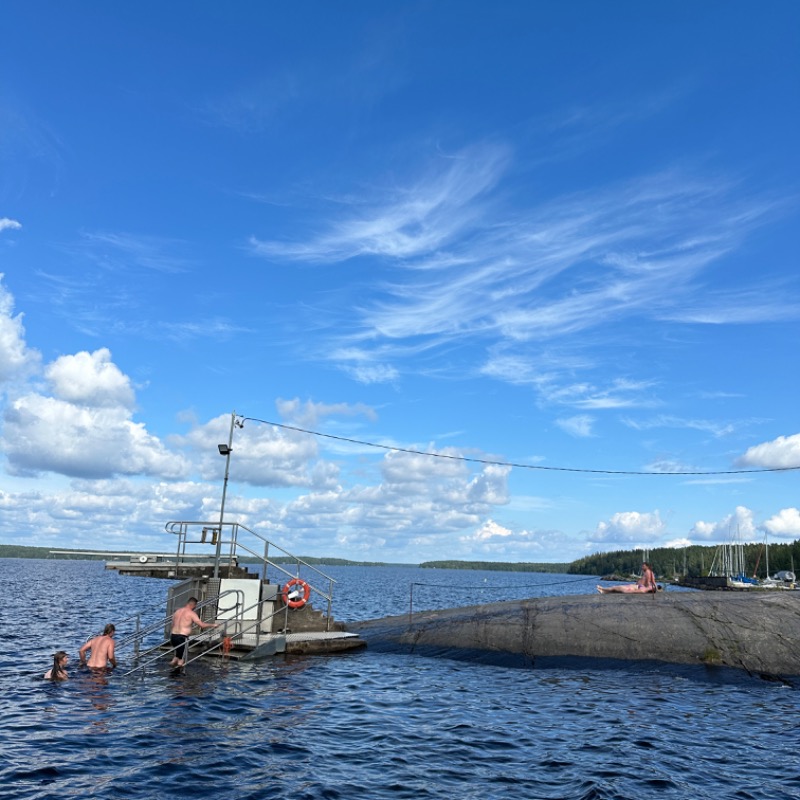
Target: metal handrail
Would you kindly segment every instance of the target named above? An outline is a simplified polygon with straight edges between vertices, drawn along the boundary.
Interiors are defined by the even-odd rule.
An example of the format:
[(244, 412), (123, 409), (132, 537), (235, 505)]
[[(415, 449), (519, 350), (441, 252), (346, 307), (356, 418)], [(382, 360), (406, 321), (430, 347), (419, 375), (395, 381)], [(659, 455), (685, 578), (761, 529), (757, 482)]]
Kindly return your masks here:
[[(244, 551), (260, 561), (263, 569), (263, 578), (266, 579), (267, 568), (271, 567), (286, 576), (300, 578), (300, 566), (328, 581), (328, 592), (308, 581), (311, 591), (325, 599), (327, 606), (326, 620), (329, 627), (331, 618), (333, 587), (335, 579), (256, 532), (236, 522), (226, 523), (202, 521), (171, 521), (166, 523), (165, 530), (179, 537), (176, 561), (176, 570), (180, 565), (181, 554), (186, 557), (185, 547), (188, 542), (189, 528), (198, 526), (216, 531), (219, 538), (216, 542), (221, 551), (222, 544), (230, 545), (230, 554), (227, 561), (229, 567), (233, 564), (238, 550)], [(244, 530), (265, 544), (263, 556), (241, 543), (238, 536), (239, 530)], [(296, 562), (294, 573), (267, 557), (271, 547)], [(224, 526), (231, 528), (230, 539), (222, 539)], [(202, 542), (191, 542), (197, 544)]]
[[(134, 652), (134, 660), (141, 658), (139, 646), (145, 637), (157, 630), (164, 628), (174, 615), (170, 614), (140, 629), (140, 622), (137, 615), (129, 619), (137, 618), (136, 631), (128, 636), (121, 639), (117, 643), (117, 648), (122, 648), (133, 642)], [(213, 603), (218, 604), (221, 598), (233, 594), (237, 595), (236, 608), (244, 605), (244, 593), (238, 589), (230, 589), (203, 601), (197, 604), (196, 608), (200, 609)], [(169, 639), (162, 639), (161, 643), (144, 651), (144, 655), (147, 655), (155, 650), (159, 650), (169, 643)], [(139, 668), (135, 668), (125, 675)]]
[[(218, 649), (223, 646), (229, 624), (245, 625), (244, 614), (270, 601), (269, 599), (262, 599), (240, 611), (241, 619), (236, 618), (223, 620), (222, 625), (223, 633), (218, 642), (185, 662), (185, 666), (203, 656)], [(176, 652), (183, 644), (169, 648), (164, 652), (165, 645), (169, 644), (169, 639), (164, 639), (161, 643), (145, 651), (144, 655), (148, 655), (157, 650), (162, 651), (157, 655), (136, 666), (122, 675), (127, 676), (143, 670), (160, 659)], [(257, 645), (260, 638), (260, 627), (264, 621), (270, 620), (285, 610), (280, 609), (265, 617), (260, 615), (247, 626), (243, 628), (230, 636), (234, 640), (256, 628), (257, 632)], [(190, 651), (193, 644), (199, 641), (208, 641), (203, 638), (209, 635), (202, 630), (197, 634), (189, 637), (186, 644)], [(203, 602), (208, 603), (230, 592), (240, 590), (230, 590)], [(167, 617), (158, 624), (162, 624), (171, 617)], [(265, 638), (274, 634), (264, 634)]]
[[(257, 630), (257, 646), (261, 637), (261, 632), (259, 626), (266, 620), (271, 619), (284, 611), (280, 609), (267, 617), (254, 620), (251, 624), (231, 636), (232, 640), (239, 639), (250, 631), (255, 627)], [(185, 662), (184, 667), (205, 655), (222, 647), (224, 643), (224, 635), (220, 641)], [(249, 610), (269, 601), (267, 600), (261, 600), (244, 610)], [(274, 636), (274, 633), (264, 634), (265, 638)], [(201, 635), (195, 638), (200, 638)]]

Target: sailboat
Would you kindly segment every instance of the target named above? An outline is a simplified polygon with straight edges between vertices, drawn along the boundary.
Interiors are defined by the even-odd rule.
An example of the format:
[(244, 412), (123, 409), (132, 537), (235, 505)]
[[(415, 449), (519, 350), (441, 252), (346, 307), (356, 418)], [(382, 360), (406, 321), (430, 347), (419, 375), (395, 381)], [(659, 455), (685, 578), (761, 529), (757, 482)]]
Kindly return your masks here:
[[(769, 534), (765, 533), (764, 545), (763, 550), (765, 554), (765, 578), (759, 581), (758, 585), (763, 588), (774, 588), (779, 589), (794, 588), (796, 580), (795, 574), (793, 570), (781, 570), (771, 577), (769, 567), (769, 558), (768, 535)], [(753, 577), (757, 577), (758, 566), (760, 559), (760, 554), (756, 564)]]
[[(759, 585), (759, 581), (746, 575), (744, 549), (737, 525), (737, 537), (726, 544), (720, 545), (714, 558), (709, 574), (727, 578), (726, 584), (727, 588), (742, 589), (749, 589)], [(717, 567), (718, 557), (720, 562)]]

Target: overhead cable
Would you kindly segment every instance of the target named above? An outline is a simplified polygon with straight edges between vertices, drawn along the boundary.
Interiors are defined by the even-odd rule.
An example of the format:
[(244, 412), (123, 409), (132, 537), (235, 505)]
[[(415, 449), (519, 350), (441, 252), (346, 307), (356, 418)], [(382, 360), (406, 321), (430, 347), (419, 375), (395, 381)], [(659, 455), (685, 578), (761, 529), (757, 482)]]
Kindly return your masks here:
[(702, 471), (672, 471), (618, 470), (552, 466), (521, 463), (432, 452), (383, 444), (315, 431), (281, 423), (250, 417), (241, 417), (242, 421), (253, 421), (292, 431), (329, 439), (383, 450), (457, 461), (532, 470), (563, 472), (617, 475), (659, 475), (700, 476), (733, 475), (761, 473), (782, 472), (800, 470), (800, 465), (784, 467), (769, 467), (749, 469)]

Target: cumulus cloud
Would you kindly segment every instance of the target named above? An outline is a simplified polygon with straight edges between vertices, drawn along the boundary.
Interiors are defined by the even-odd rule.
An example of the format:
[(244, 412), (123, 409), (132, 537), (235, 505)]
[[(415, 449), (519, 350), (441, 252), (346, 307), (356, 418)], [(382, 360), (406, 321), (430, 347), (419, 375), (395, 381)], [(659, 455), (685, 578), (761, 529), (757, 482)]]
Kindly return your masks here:
[(60, 357), (46, 368), (45, 375), (49, 381), (54, 395), (68, 403), (95, 408), (117, 408), (132, 409), (134, 402), (134, 393), (129, 379), (111, 360), (111, 354), (108, 349), (102, 348), (92, 353), (84, 352)]
[(791, 539), (800, 538), (800, 510), (793, 507), (783, 509), (765, 521), (761, 527), (773, 537)]
[[(320, 461), (316, 437), (309, 434), (279, 428), (271, 425), (250, 421), (241, 429), (235, 428), (230, 471), (231, 479), (258, 486), (312, 488), (320, 490), (336, 486), (338, 473), (337, 465)], [(217, 445), (229, 441), (231, 415), (219, 415), (207, 423), (194, 425), (188, 434), (171, 437), (170, 441), (173, 446), (190, 452), (196, 468), (203, 478), (210, 480), (218, 479), (223, 474), (223, 463), (218, 453)]]
[(743, 506), (737, 506), (734, 512), (724, 517), (720, 520), (711, 522), (701, 521), (696, 522), (690, 531), (690, 537), (694, 540), (724, 542), (738, 541), (750, 542), (760, 538), (754, 522), (753, 511)]
[(22, 225), (16, 220), (5, 217), (0, 217), (0, 232), (7, 230), (18, 230), (22, 228)]
[(22, 322), (22, 314), (13, 315), (14, 307), (14, 300), (12, 295), (2, 284), (4, 274), (0, 273), (0, 384), (5, 383), (17, 378), (23, 378), (39, 370), (40, 356), (38, 352), (27, 347), (25, 339), (25, 332)]
[(473, 535), (461, 537), (461, 541), (474, 541), (483, 542), (499, 538), (506, 538), (512, 536), (513, 532), (509, 529), (502, 526), (490, 519), (488, 519)]
[(395, 549), (407, 553), (410, 546), (412, 552), (438, 546), (451, 532), (478, 528), (497, 505), (506, 502), (508, 491), (506, 484), (508, 469), (491, 465), (477, 471), (462, 462), (388, 451), (380, 462), (380, 483), (371, 483), (367, 480), (359, 484), (311, 492), (288, 501), (281, 508), (271, 507), (272, 524), (304, 547), (330, 547), (331, 542), (345, 542), (350, 551), (372, 551), (379, 546), (389, 552)]
[(800, 467), (800, 434), (785, 436), (780, 436), (769, 442), (762, 443), (749, 448), (737, 461), (737, 465), (745, 467), (754, 467), (770, 469)]
[[(22, 476), (34, 476), (48, 472), (79, 478), (106, 478), (118, 475), (146, 475), (176, 478), (186, 474), (189, 466), (180, 455), (168, 451), (158, 438), (148, 433), (143, 424), (134, 422), (131, 415), (136, 400), (129, 379), (113, 362), (107, 348), (90, 353), (86, 352), (60, 357), (46, 367), (44, 371), (50, 395), (23, 388), (5, 407), (3, 415), (3, 445), (10, 474)], [(10, 377), (32, 374), (41, 357), (26, 347), (20, 319), (11, 317), (12, 303), (11, 296), (0, 287), (0, 376)]]
[[(120, 549), (145, 548), (160, 551), (172, 546), (173, 542), (165, 543), (162, 535), (165, 521), (171, 519), (201, 519), (202, 498), (209, 495), (209, 487), (201, 483), (187, 482), (156, 482), (122, 478), (106, 480), (74, 480), (69, 487), (23, 492), (15, 494), (0, 490), (0, 502), (4, 523), (15, 542), (37, 546)], [(102, 544), (97, 540), (98, 530), (102, 531)]]
[(666, 523), (661, 519), (659, 511), (641, 513), (634, 511), (615, 513), (610, 520), (598, 523), (595, 534), (590, 537), (592, 541), (611, 544), (616, 543), (623, 545), (653, 545), (666, 531)]
[(188, 465), (179, 455), (169, 452), (156, 437), (148, 433), (143, 424), (132, 422), (129, 409), (76, 405), (57, 398), (30, 393), (15, 400), (6, 408), (4, 422), (4, 442), (10, 473), (18, 475), (36, 475), (43, 472), (51, 472), (73, 477), (100, 478), (116, 475), (151, 475), (175, 478), (187, 474)]
[(662, 545), (666, 548), (673, 548), (677, 549), (681, 548), (690, 547), (692, 544), (691, 540), (685, 537), (673, 539), (666, 542)]

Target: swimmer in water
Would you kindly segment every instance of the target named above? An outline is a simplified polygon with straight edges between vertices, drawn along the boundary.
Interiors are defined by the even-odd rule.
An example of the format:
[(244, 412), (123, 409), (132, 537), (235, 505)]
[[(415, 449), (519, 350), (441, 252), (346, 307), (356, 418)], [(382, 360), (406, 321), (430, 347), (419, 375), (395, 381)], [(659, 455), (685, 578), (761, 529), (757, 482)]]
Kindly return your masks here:
[(113, 667), (117, 667), (117, 662), (115, 658), (115, 643), (113, 638), (115, 633), (115, 627), (112, 623), (105, 626), (105, 627), (102, 635), (96, 636), (85, 643), (79, 650), (79, 655), (81, 664), (87, 664), (86, 655), (87, 651), (92, 651), (88, 661), (88, 667), (95, 669), (105, 669), (109, 664)]
[(43, 676), (45, 680), (59, 681), (68, 680), (68, 676), (66, 669), (69, 657), (65, 651), (61, 650), (55, 653), (53, 657), (53, 666)]

